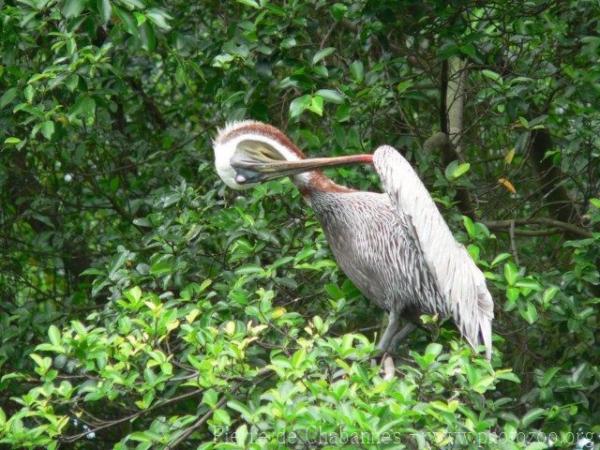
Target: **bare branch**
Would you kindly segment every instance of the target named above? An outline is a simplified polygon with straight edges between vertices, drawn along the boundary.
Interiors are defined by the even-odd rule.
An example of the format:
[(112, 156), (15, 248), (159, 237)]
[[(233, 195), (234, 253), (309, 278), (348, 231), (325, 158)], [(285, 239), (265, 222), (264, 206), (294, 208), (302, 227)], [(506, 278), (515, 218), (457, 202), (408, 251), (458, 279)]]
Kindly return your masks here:
[[(592, 232), (569, 223), (549, 218), (532, 218), (528, 219), (515, 219), (483, 222), (488, 228), (495, 229), (510, 229), (511, 224), (518, 225), (543, 225), (550, 226), (568, 233), (582, 237), (589, 238), (593, 237)], [(523, 230), (515, 230), (515, 234), (522, 234)], [(546, 234), (550, 230), (544, 230)], [(526, 234), (529, 235), (540, 235), (538, 234)]]
[(515, 234), (515, 221), (511, 219), (510, 223), (509, 232), (511, 248), (512, 253), (516, 264), (520, 265), (517, 248), (516, 249)]
[(159, 402), (147, 409), (139, 411), (124, 417), (106, 422), (92, 429), (77, 434), (58, 438), (62, 442), (69, 443), (74, 442), (92, 433), (98, 432), (98, 431), (115, 426), (121, 423), (133, 420), (154, 410), (162, 406), (180, 401), (203, 392), (203, 390), (194, 390), (166, 400), (161, 402)]
[(227, 396), (223, 396), (219, 402), (215, 406), (215, 408), (210, 410), (196, 421), (193, 425), (188, 428), (176, 439), (165, 448), (167, 450), (171, 450), (177, 447), (181, 443), (187, 439), (192, 433), (203, 425), (212, 415), (217, 408), (219, 408), (225, 404), (227, 400)]

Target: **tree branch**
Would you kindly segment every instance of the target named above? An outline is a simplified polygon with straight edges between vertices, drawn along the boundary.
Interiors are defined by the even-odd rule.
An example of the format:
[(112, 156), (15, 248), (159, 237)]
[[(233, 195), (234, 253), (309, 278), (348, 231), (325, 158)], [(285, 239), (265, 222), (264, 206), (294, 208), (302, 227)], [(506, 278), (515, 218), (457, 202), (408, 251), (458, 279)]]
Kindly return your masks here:
[(109, 421), (103, 424), (89, 430), (73, 435), (58, 438), (62, 442), (69, 443), (74, 442), (86, 436), (91, 433), (94, 433), (101, 430), (112, 427), (121, 423), (133, 420), (158, 408), (165, 405), (179, 401), (203, 392), (203, 390), (195, 390), (166, 400), (158, 403), (145, 410), (141, 410), (127, 416), (115, 420)]
[[(426, 140), (423, 147), (427, 151), (437, 150), (441, 154), (444, 167), (448, 166), (453, 161), (462, 159), (458, 146), (463, 132), (464, 93), (466, 73), (464, 61), (454, 57), (455, 60), (443, 60), (440, 77), (440, 103), (439, 118), (441, 132), (436, 133)], [(476, 219), (472, 200), (469, 192), (464, 188), (458, 187), (456, 195), (457, 206), (463, 215)]]
[(219, 408), (224, 405), (227, 401), (227, 397), (223, 396), (219, 402), (211, 409), (196, 421), (193, 425), (188, 428), (176, 439), (165, 447), (165, 450), (171, 450), (175, 448), (189, 437), (193, 432), (199, 428), (211, 417), (215, 410)]
[(520, 265), (518, 253), (516, 246), (515, 237), (515, 221), (511, 219), (510, 223), (509, 232), (511, 249), (515, 263), (516, 263), (518, 267)]
[[(556, 228), (546, 228), (548, 229), (530, 230), (524, 230), (514, 229), (514, 235), (516, 236), (533, 237), (537, 237), (550, 236), (564, 233), (564, 231), (560, 229)], [(503, 233), (510, 233), (509, 229), (499, 228), (495, 231)]]
[(443, 59), (440, 77), (440, 108), (439, 112), (440, 128), (441, 132), (448, 136), (448, 133), (447, 101), (448, 79), (448, 61)]
[[(565, 222), (549, 218), (532, 218), (528, 219), (515, 219), (483, 222), (488, 228), (495, 229), (510, 229), (512, 222), (515, 225), (532, 225), (534, 224), (550, 226), (567, 233), (579, 237), (591, 238), (593, 236), (592, 232), (572, 224)], [(526, 234), (529, 235), (539, 235), (540, 231), (544, 231), (544, 234), (548, 234), (548, 230), (540, 230), (532, 234)], [(524, 230), (515, 230), (515, 234), (522, 234)], [(527, 230), (533, 232), (533, 230)]]
[(446, 99), (448, 122), (449, 139), (457, 154), (462, 158), (463, 155), (462, 142), (464, 123), (464, 108), (465, 94), (466, 74), (467, 74), (465, 61), (457, 57), (453, 57), (448, 60), (448, 75)]

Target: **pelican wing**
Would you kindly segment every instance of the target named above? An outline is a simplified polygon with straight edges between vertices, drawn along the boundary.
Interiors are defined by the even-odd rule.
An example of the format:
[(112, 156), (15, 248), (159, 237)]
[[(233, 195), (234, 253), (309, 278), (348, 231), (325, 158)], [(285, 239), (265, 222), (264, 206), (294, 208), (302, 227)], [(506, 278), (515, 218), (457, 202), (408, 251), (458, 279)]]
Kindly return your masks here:
[(475, 347), (479, 344), (485, 345), (487, 358), (491, 357), (492, 344), (491, 337), (493, 315), (493, 301), (486, 285), (484, 275), (474, 263), (464, 246), (456, 241), (429, 193), (417, 174), (405, 158), (392, 147), (382, 146), (374, 152), (374, 166), (380, 177), (384, 188), (397, 212), (406, 216), (412, 223), (414, 232), (422, 250), (427, 265), (434, 275), (440, 291), (457, 326), (470, 345)]

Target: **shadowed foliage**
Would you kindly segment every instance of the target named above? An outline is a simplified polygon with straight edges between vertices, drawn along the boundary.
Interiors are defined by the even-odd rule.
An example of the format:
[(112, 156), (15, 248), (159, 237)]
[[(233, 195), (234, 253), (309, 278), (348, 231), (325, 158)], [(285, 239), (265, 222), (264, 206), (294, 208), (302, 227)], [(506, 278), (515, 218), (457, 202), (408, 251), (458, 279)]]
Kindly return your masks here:
[[(0, 448), (86, 449), (263, 448), (471, 448), (536, 449), (600, 445), (599, 245), (600, 241), (600, 64), (600, 7), (597, 1), (285, 1), (250, 0), (197, 2), (146, 0), (0, 0)], [(219, 125), (247, 117), (280, 126), (308, 156), (364, 154), (385, 143), (398, 148), (417, 170), (455, 235), (484, 272), (495, 302), (494, 353), (491, 363), (473, 354), (452, 324), (431, 317), (399, 347), (395, 372), (372, 363), (384, 313), (366, 301), (336, 266), (315, 217), (288, 180), (274, 181), (241, 194), (227, 190), (214, 172), (211, 141)], [(375, 172), (363, 166), (328, 171), (337, 182), (361, 189), (380, 190)]]

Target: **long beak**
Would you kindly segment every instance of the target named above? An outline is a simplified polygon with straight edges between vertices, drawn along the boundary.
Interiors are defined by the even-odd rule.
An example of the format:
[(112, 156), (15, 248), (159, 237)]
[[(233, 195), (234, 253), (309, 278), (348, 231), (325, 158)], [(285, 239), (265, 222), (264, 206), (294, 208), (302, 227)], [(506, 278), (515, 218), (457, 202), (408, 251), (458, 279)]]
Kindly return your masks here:
[[(360, 155), (355, 155), (335, 157), (312, 158), (294, 161), (271, 161), (262, 163), (258, 162), (251, 162), (239, 161), (232, 164), (236, 171), (244, 177), (244, 181), (251, 182), (271, 180), (276, 178), (293, 175), (304, 172), (327, 167), (333, 167), (356, 164), (373, 164), (373, 156), (369, 154), (362, 154)], [(256, 175), (248, 177), (249, 173), (253, 173)]]

